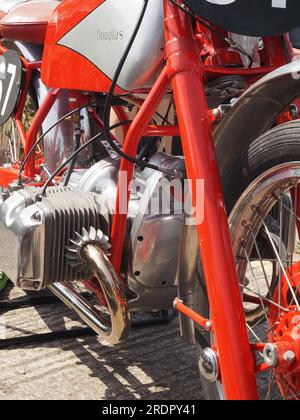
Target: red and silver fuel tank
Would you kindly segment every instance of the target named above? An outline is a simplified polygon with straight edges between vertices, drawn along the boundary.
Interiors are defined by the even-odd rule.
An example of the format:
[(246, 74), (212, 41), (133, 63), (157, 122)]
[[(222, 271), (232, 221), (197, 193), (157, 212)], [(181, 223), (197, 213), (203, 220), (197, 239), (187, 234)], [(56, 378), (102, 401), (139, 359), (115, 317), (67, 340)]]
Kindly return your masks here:
[[(140, 15), (144, 3), (143, 0), (64, 0), (56, 9), (49, 22), (44, 52), (42, 70), (42, 79), (45, 84), (52, 87), (90, 91), (106, 92), (120, 60), (127, 46)], [(163, 0), (151, 0), (149, 4), (141, 27), (119, 78), (118, 85), (120, 91), (131, 91), (151, 87), (163, 64), (165, 40), (163, 30)]]

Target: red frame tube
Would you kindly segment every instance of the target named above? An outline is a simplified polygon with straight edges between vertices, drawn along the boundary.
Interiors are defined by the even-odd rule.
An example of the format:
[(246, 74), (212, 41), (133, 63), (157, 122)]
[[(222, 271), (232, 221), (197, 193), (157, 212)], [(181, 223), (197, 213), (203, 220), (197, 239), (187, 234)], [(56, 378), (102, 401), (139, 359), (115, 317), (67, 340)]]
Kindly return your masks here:
[(17, 129), (20, 137), (21, 143), (24, 149), (26, 148), (26, 134), (25, 129), (22, 122), (22, 117), (24, 109), (26, 102), (27, 95), (29, 90), (33, 71), (39, 68), (41, 64), (42, 63), (38, 62), (29, 63), (24, 60), (23, 61), (23, 65), (24, 64), (26, 69), (25, 84), (21, 94), (19, 102), (18, 107), (15, 113), (15, 120)]
[[(168, 0), (164, 0), (167, 62), (168, 71), (172, 79), (173, 90), (185, 158), (188, 177), (195, 183), (199, 180), (205, 180), (205, 217), (203, 223), (197, 225), (197, 229), (202, 260), (211, 310), (211, 314), (222, 375), (222, 380), (226, 397), (230, 399), (258, 399), (254, 364), (248, 336), (243, 308), (231, 245), (227, 216), (215, 152), (212, 137), (212, 129), (207, 107), (203, 80), (204, 74), (198, 58), (197, 49), (195, 45), (191, 23), (184, 13)], [(193, 206), (197, 208), (196, 196), (192, 190), (192, 198)]]
[[(28, 154), (35, 141), (43, 123), (55, 102), (61, 90), (59, 89), (50, 89), (45, 99), (39, 108), (33, 120), (28, 133), (26, 131), (22, 121), (23, 114), (27, 96), (29, 91), (32, 78), (33, 71), (41, 68), (41, 61), (29, 62), (23, 57), (20, 57), (26, 71), (24, 86), (22, 90), (18, 104), (14, 114), (14, 118), (17, 130), (20, 138), (21, 144), (24, 149), (24, 156), (25, 158)], [(18, 171), (15, 167), (8, 170), (0, 166), (1, 184), (3, 186), (8, 186), (13, 180), (17, 178), (15, 175)], [(35, 154), (33, 154), (25, 167), (24, 173), (26, 177), (33, 179), (37, 172), (35, 166)], [(0, 53), (3, 53), (7, 51), (6, 47), (0, 46)]]
[(174, 308), (178, 311), (182, 313), (191, 319), (197, 324), (201, 326), (204, 330), (211, 331), (212, 329), (212, 324), (210, 320), (203, 317), (185, 305), (177, 298), (176, 298), (174, 302)]
[[(35, 141), (42, 125), (45, 119), (50, 111), (56, 100), (61, 90), (59, 89), (50, 89), (45, 98), (43, 102), (39, 108), (33, 120), (27, 136), (24, 150), (25, 154), (25, 158), (27, 156)], [(28, 178), (33, 178), (35, 174), (35, 164), (34, 153), (29, 160), (25, 168), (25, 176), (30, 177)]]
[[(117, 118), (120, 122), (125, 121), (129, 118), (128, 117), (123, 107), (119, 106), (113, 106), (113, 109), (117, 117)], [(122, 128), (124, 139), (125, 139), (128, 132), (129, 128), (127, 125), (123, 125)]]
[[(212, 140), (211, 115), (207, 107), (204, 89), (204, 75), (239, 74), (253, 80), (274, 69), (281, 64), (276, 58), (279, 46), (279, 39), (265, 43), (272, 56), (263, 67), (256, 69), (233, 69), (202, 65), (199, 59), (198, 45), (195, 39), (189, 18), (172, 3), (168, 0), (164, 0), (167, 64), (140, 109), (132, 124), (123, 127), (123, 131), (126, 136), (123, 151), (135, 158), (140, 138), (150, 136), (177, 136), (181, 135), (188, 176), (194, 183), (199, 179), (205, 179), (205, 221), (197, 227), (200, 247), (211, 309), (212, 320), (226, 397), (230, 399), (254, 399), (258, 398), (255, 377), (255, 368), (247, 332), (230, 240), (227, 218), (215, 154)], [(15, 116), (17, 127), (26, 156), (34, 143), (45, 118), (52, 107), (60, 91), (58, 88), (50, 90), (34, 119), (29, 132), (26, 134), (22, 121), (22, 115), (31, 80), (33, 70), (41, 67), (41, 62), (29, 63), (22, 57), (23, 63), (27, 71), (25, 83)], [(127, 174), (126, 186), (119, 184), (115, 217), (114, 215), (111, 235), (112, 249), (112, 262), (119, 275), (124, 244), (127, 218), (127, 214), (119, 214), (120, 200), (129, 201), (130, 193), (128, 187), (134, 175), (134, 164), (122, 158), (120, 171)], [(159, 127), (148, 125), (172, 82), (176, 108), (180, 127)], [(34, 154), (25, 168), (26, 177), (33, 178), (36, 172)], [(4, 168), (0, 168), (2, 183), (12, 181), (16, 173), (15, 168), (4, 174)], [(113, 107), (120, 121), (128, 118), (122, 107)], [(102, 123), (98, 116), (91, 114), (100, 127)], [(196, 195), (193, 187), (192, 196), (193, 203), (196, 207)], [(0, 51), (5, 52), (6, 48), (0, 47)], [(201, 323), (207, 320), (197, 318)]]
[[(212, 316), (225, 393), (227, 399), (258, 399), (254, 362), (249, 341), (231, 245), (227, 217), (212, 137), (212, 129), (204, 91), (203, 68), (200, 64), (196, 44), (194, 40), (190, 19), (172, 3), (168, 0), (164, 0), (167, 64), (141, 108), (129, 130), (124, 145), (124, 152), (132, 156), (136, 156), (138, 143), (144, 132), (146, 126), (168, 89), (170, 79), (172, 83), (188, 176), (195, 184), (197, 180), (205, 180), (205, 218), (203, 223), (197, 226), (198, 235)], [(120, 201), (125, 199), (128, 203), (130, 197), (129, 184), (133, 178), (134, 164), (122, 158), (120, 172), (127, 172), (126, 186), (119, 183), (116, 210), (113, 222), (111, 238), (112, 248), (112, 262), (116, 271), (120, 274), (120, 267), (124, 246), (127, 215), (119, 213)], [(193, 187), (192, 196), (193, 205), (197, 206), (195, 192)]]
[[(124, 144), (123, 151), (130, 156), (135, 157), (137, 153), (137, 149), (139, 142), (142, 137), (147, 125), (151, 119), (163, 98), (169, 89), (170, 83), (167, 69), (165, 68), (160, 75), (132, 123), (128, 131)], [(130, 198), (129, 185), (133, 178), (134, 170), (134, 164), (126, 159), (121, 159), (120, 172), (126, 173), (127, 178), (126, 185), (118, 185), (117, 199), (115, 213), (113, 220), (111, 235), (112, 254), (111, 259), (113, 265), (117, 273), (120, 274), (120, 269), (124, 246), (127, 217), (127, 214), (120, 214), (119, 210), (121, 201), (124, 200), (124, 193), (126, 202), (128, 203)]]

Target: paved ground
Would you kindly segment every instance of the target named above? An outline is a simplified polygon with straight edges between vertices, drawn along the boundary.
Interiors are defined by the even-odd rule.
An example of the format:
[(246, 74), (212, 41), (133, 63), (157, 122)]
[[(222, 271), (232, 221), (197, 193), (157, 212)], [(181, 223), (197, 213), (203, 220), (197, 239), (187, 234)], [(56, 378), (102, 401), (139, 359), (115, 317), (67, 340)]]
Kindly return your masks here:
[[(94, 337), (32, 345), (18, 349), (0, 350), (0, 400), (17, 399), (76, 399), (111, 400), (134, 399), (161, 400), (178, 400), (183, 399), (202, 400), (200, 380), (198, 374), (194, 347), (186, 345), (180, 336), (177, 316), (170, 323), (166, 324), (134, 329), (127, 343), (117, 347), (108, 347)], [(0, 295), (0, 337), (14, 337), (29, 334), (71, 329), (82, 325), (76, 316), (63, 304), (50, 305), (11, 311), (1, 317), (1, 300), (12, 299), (24, 294), (16, 289), (8, 289), (6, 293)], [(269, 373), (259, 376), (258, 383), (262, 399), (265, 399), (268, 391)], [(273, 384), (270, 396), (274, 399), (280, 399), (278, 388)]]
[[(98, 400), (141, 399), (160, 400), (201, 399), (201, 389), (197, 372), (194, 348), (185, 344), (179, 334), (177, 317), (170, 324), (134, 330), (127, 344), (115, 348), (105, 347), (95, 338), (91, 337), (69, 341), (63, 341), (31, 346), (21, 349), (0, 350), (0, 399), (93, 399)], [(29, 308), (10, 312), (0, 319), (6, 326), (6, 335), (10, 337), (24, 334), (51, 331), (65, 327), (70, 328), (80, 325), (77, 320), (64, 305), (53, 305), (36, 309)], [(14, 297), (14, 289), (9, 295)]]

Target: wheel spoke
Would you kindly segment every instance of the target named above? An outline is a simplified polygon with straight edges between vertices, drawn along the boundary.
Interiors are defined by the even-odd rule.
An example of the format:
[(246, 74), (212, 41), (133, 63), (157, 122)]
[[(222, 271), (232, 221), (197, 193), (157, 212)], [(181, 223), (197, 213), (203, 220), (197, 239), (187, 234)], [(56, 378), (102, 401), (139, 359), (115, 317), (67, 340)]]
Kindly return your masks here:
[(275, 383), (275, 375), (273, 370), (270, 370), (269, 375), (269, 380), (267, 394), (265, 400), (270, 400), (272, 395), (273, 388)]
[[(268, 290), (270, 290), (270, 286), (266, 272), (262, 259), (261, 255), (256, 239), (253, 231), (252, 226), (249, 226), (249, 229), (254, 242), (255, 248), (259, 258), (260, 264), (262, 268), (264, 276), (264, 277)], [(249, 259), (248, 257), (248, 261), (249, 263)], [(250, 263), (251, 265), (251, 262)]]
[(254, 291), (248, 287), (244, 285), (240, 284), (240, 288), (241, 287), (245, 290), (249, 291), (251, 293), (264, 301), (265, 301), (269, 303), (274, 306), (278, 307), (280, 310), (288, 313), (289, 311), (288, 309), (284, 308), (285, 307), (279, 305), (279, 304), (264, 296), (259, 293)]
[[(251, 333), (258, 343), (261, 343), (262, 341), (259, 337), (255, 332), (251, 326), (250, 327), (249, 323), (245, 324), (247, 325), (247, 328), (249, 331)], [(263, 357), (263, 354), (260, 352), (259, 354)]]
[(266, 233), (268, 237), (270, 243), (276, 256), (278, 263), (281, 268), (284, 277), (289, 287), (292, 296), (299, 311), (300, 311), (300, 306), (298, 301), (294, 290), (292, 286), (289, 278), (278, 253), (276, 246), (269, 230), (263, 218), (260, 216)]

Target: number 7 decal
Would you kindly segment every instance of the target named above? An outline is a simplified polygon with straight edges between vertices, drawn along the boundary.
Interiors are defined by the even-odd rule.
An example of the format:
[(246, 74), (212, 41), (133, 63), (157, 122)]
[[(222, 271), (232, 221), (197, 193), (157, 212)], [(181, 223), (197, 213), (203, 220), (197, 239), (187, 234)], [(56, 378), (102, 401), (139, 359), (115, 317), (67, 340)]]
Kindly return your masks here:
[(8, 66), (7, 71), (7, 73), (11, 75), (11, 77), (8, 88), (3, 105), (1, 112), (1, 115), (4, 116), (7, 106), (8, 102), (12, 89), (15, 80), (16, 74), (16, 65), (14, 65), (10, 63)]

